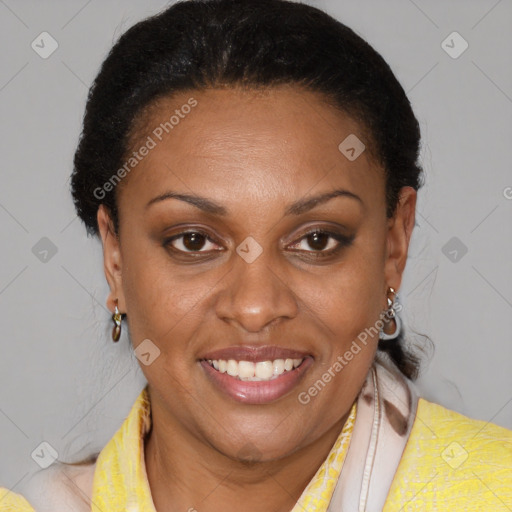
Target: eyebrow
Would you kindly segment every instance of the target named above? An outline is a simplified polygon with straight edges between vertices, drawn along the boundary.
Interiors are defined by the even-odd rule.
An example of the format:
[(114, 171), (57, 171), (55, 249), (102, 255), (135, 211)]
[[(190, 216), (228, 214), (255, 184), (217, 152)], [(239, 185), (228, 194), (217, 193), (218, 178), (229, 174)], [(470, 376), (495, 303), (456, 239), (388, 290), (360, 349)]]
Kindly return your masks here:
[[(171, 199), (176, 199), (190, 204), (207, 213), (222, 216), (228, 216), (228, 211), (225, 207), (206, 198), (201, 196), (168, 191), (152, 199), (146, 204), (145, 209), (156, 203)], [(362, 199), (354, 193), (344, 189), (337, 189), (330, 192), (323, 193), (318, 195), (298, 200), (290, 205), (285, 210), (285, 215), (300, 215), (312, 209), (317, 206), (337, 197), (345, 197), (355, 199), (364, 207)]]

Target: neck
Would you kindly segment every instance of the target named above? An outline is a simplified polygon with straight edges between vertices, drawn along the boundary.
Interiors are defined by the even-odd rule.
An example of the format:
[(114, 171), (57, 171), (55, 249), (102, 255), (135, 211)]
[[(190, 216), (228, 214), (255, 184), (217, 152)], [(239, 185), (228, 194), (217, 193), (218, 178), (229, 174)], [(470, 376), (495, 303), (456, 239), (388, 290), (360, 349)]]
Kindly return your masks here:
[(279, 512), (290, 512), (309, 482), (324, 461), (345, 424), (349, 412), (313, 443), (278, 460), (248, 463), (235, 460), (221, 453), (195, 436), (175, 422), (168, 416), (156, 397), (152, 396), (152, 427), (145, 441), (144, 455), (148, 479), (154, 504), (157, 510), (176, 511), (224, 512), (239, 511), (242, 504), (245, 512), (261, 512), (264, 497), (264, 509)]

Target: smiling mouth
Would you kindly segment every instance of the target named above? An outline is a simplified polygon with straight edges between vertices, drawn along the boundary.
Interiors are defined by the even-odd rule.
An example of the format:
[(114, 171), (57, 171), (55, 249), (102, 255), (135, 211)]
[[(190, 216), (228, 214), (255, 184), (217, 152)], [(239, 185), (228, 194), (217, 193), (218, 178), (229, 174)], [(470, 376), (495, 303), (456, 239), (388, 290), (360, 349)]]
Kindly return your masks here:
[(241, 360), (239, 361), (232, 359), (225, 360), (223, 359), (204, 359), (212, 368), (220, 373), (224, 373), (240, 381), (269, 381), (274, 380), (285, 374), (291, 372), (300, 367), (306, 358), (299, 358), (295, 359), (288, 358), (284, 359), (279, 359), (254, 362)]

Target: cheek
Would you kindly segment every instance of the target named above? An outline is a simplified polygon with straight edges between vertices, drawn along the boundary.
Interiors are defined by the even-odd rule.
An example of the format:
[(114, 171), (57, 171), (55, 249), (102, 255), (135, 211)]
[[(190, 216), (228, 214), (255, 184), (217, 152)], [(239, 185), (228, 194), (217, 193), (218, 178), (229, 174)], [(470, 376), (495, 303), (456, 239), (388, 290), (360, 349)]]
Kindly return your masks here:
[(195, 327), (204, 319), (204, 311), (201, 311), (201, 304), (208, 298), (208, 291), (214, 289), (217, 278), (215, 272), (198, 274), (192, 274), (188, 271), (182, 272), (176, 265), (172, 265), (164, 248), (134, 240), (126, 242), (123, 254), (123, 289), (129, 314), (127, 318), (133, 343), (135, 346), (144, 339), (148, 338), (155, 341), (163, 353), (193, 348)]
[(374, 328), (381, 312), (382, 300), (381, 293), (384, 276), (383, 255), (382, 249), (374, 243), (361, 243), (343, 263), (322, 280), (323, 287), (315, 286), (311, 280), (311, 298), (310, 305), (328, 328), (328, 338), (331, 343), (320, 352), (317, 369), (301, 390), (301, 398), (309, 403), (303, 408), (313, 417), (321, 417), (323, 421), (315, 425), (314, 436), (321, 434), (327, 425), (332, 425), (349, 409), (362, 385), (374, 358), (378, 339), (377, 332)]
[(378, 318), (382, 308), (383, 298), (381, 292), (383, 288), (384, 272), (383, 250), (375, 242), (367, 243), (362, 238), (341, 263), (333, 267), (319, 280), (318, 276), (312, 276), (309, 281), (304, 281), (305, 294), (308, 298), (309, 306), (331, 330), (331, 335), (335, 332), (341, 344), (355, 339), (361, 331), (375, 323)]

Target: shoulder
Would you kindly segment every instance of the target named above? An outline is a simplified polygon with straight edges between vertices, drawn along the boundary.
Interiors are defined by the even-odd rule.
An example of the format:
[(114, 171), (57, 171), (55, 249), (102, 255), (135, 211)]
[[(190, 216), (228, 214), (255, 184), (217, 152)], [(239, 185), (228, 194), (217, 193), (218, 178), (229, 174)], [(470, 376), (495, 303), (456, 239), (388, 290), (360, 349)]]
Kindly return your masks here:
[[(454, 450), (459, 447), (466, 451), (471, 463), (475, 463), (479, 460), (486, 461), (512, 469), (512, 431), (488, 421), (473, 419), (435, 403), (420, 398), (415, 422), (416, 432), (422, 435), (429, 429), (431, 442), (437, 446), (442, 446), (444, 442), (448, 448), (451, 442)], [(444, 454), (447, 458), (449, 454)]]
[(33, 508), (30, 504), (22, 495), (14, 493), (8, 489), (0, 487), (0, 512), (34, 512)]
[(440, 435), (449, 435), (453, 428), (457, 428), (457, 432), (462, 432), (473, 433), (478, 432), (478, 436), (475, 436), (475, 440), (482, 439), (486, 437), (497, 437), (510, 440), (512, 439), (512, 430), (500, 426), (488, 421), (474, 419), (435, 403), (420, 398), (418, 402), (418, 407), (416, 421), (426, 420), (434, 424)]
[[(472, 511), (487, 509), (498, 510), (509, 510), (506, 504), (512, 503), (512, 431), (489, 422), (473, 419), (439, 405), (420, 398), (414, 424), (391, 488), (388, 498), (394, 505), (406, 506), (407, 510), (429, 510), (426, 506), (441, 510), (462, 509)], [(441, 502), (445, 508), (436, 508)]]
[(23, 497), (28, 501), (36, 512), (53, 512), (57, 510), (61, 512), (73, 512), (90, 511), (91, 503), (92, 486), (95, 467), (94, 463), (79, 465), (70, 465), (59, 463), (54, 463), (48, 468), (34, 474), (22, 488)]

